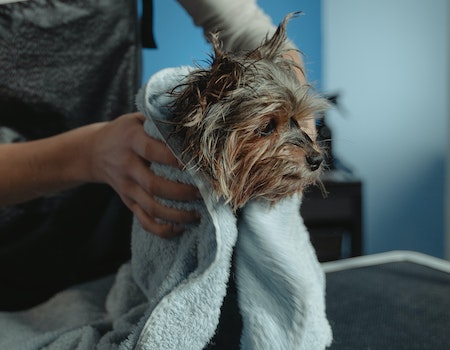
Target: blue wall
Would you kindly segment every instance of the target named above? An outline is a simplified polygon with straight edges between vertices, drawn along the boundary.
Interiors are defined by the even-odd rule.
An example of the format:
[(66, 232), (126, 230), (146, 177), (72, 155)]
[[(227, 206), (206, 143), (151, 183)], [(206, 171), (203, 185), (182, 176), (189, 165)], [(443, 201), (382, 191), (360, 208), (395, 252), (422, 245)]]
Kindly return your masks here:
[[(205, 40), (201, 29), (195, 27), (190, 17), (176, 0), (154, 0), (154, 32), (158, 49), (144, 49), (144, 57), (143, 78), (145, 82), (153, 73), (163, 68), (184, 65), (192, 65), (196, 60), (200, 63), (207, 58), (210, 48)], [(303, 11), (304, 15), (292, 20), (288, 27), (288, 35), (304, 53), (304, 59), (309, 80), (316, 83), (316, 87), (320, 89), (321, 73), (321, 44), (320, 1), (314, 0), (295, 1), (285, 0), (257, 0), (260, 5), (273, 19), (275, 24), (279, 23), (287, 13), (298, 11)]]
[[(365, 253), (373, 253), (395, 249), (409, 249), (443, 257), (443, 216), (446, 133), (446, 116), (442, 102), (448, 100), (448, 88), (441, 62), (449, 54), (442, 51), (449, 45), (442, 26), (445, 0), (436, 0), (429, 4), (427, 0), (382, 1), (368, 0), (258, 0), (259, 4), (273, 19), (277, 25), (288, 12), (303, 11), (304, 15), (291, 21), (288, 27), (289, 36), (303, 52), (308, 76), (319, 90), (342, 92), (342, 102), (346, 112), (346, 119), (336, 114), (331, 120), (334, 132), (335, 150), (340, 158), (349, 164), (364, 181), (364, 203)], [(154, 0), (155, 23), (154, 28), (158, 48), (144, 50), (144, 81), (161, 68), (183, 65), (191, 65), (195, 61), (202, 62), (211, 50), (203, 37), (201, 29), (195, 27), (183, 8), (174, 0)], [(324, 27), (324, 38), (321, 32)]]
[(440, 257), (444, 256), (444, 201), (449, 119), (449, 36), (448, 27), (450, 2), (446, 0), (323, 0), (323, 85), (325, 89), (341, 92), (341, 102), (346, 115), (330, 115), (329, 122), (333, 129), (334, 150), (339, 158), (349, 163), (364, 183), (364, 251), (368, 254), (397, 249), (417, 251)]

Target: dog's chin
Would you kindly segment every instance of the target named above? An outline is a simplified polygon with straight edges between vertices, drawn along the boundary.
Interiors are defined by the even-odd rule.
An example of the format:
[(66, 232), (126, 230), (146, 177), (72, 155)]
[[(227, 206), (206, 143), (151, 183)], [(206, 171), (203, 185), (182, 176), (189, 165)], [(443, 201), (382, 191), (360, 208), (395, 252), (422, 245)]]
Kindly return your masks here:
[[(314, 174), (313, 172), (309, 171), (306, 170), (305, 173), (301, 174), (291, 174), (283, 176), (282, 181), (287, 183), (288, 182), (292, 182), (296, 184), (300, 190), (315, 184), (318, 180), (319, 177)], [(293, 186), (288, 186), (291, 187), (295, 187)]]
[(310, 170), (307, 166), (302, 166), (299, 172), (285, 175), (283, 176), (281, 181), (286, 185), (286, 192), (295, 193), (301, 193), (306, 189), (310, 187), (318, 184), (320, 181), (321, 168), (314, 171)]
[(218, 197), (223, 196), (235, 211), (244, 206), (249, 200), (264, 200), (269, 202), (275, 204), (282, 200), (295, 194), (300, 194), (307, 188), (316, 184), (320, 183), (320, 169), (313, 171), (303, 162), (284, 161), (280, 163), (274, 163), (268, 164), (264, 161), (262, 165), (257, 163), (250, 170), (246, 169), (237, 170), (236, 176), (232, 176), (230, 172), (227, 173), (227, 179), (220, 184), (213, 181), (212, 185), (215, 190)]

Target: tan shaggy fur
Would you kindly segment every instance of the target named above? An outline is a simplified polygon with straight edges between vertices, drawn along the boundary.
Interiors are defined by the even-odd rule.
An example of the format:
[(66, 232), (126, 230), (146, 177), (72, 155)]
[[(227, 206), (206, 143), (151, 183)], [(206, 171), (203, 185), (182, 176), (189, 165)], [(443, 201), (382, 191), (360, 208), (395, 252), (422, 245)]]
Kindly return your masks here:
[(284, 54), (289, 48), (286, 37), (286, 26), (291, 14), (282, 22), (273, 36), (267, 39), (255, 50), (237, 54), (222, 52), (217, 34), (211, 36), (214, 52), (211, 65), (206, 69), (198, 68), (191, 73), (185, 83), (172, 91), (175, 96), (173, 111), (177, 125), (176, 130), (185, 141), (185, 156), (188, 166), (193, 166), (206, 175), (217, 195), (224, 197), (234, 210), (243, 206), (248, 200), (262, 198), (274, 203), (285, 197), (301, 191), (306, 187), (317, 182), (321, 167), (322, 154), (319, 146), (307, 135), (305, 121), (328, 107), (326, 100), (314, 92), (310, 85), (300, 83), (295, 71), (301, 68)]

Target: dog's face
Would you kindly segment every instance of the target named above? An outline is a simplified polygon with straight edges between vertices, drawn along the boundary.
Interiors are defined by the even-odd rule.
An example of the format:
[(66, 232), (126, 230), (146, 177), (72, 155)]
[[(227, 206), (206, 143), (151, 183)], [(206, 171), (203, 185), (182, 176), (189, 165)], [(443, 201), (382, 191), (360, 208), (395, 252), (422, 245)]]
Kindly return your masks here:
[(285, 41), (285, 20), (274, 35), (254, 51), (234, 56), (221, 52), (217, 39), (213, 37), (215, 56), (210, 68), (194, 70), (186, 83), (175, 94), (174, 112), (179, 123), (176, 130), (184, 139), (188, 166), (194, 166), (206, 175), (218, 196), (223, 196), (235, 210), (242, 206), (250, 199), (263, 198), (274, 203), (287, 196), (300, 192), (306, 187), (317, 182), (323, 158), (321, 150), (314, 140), (315, 136), (310, 126), (315, 113), (328, 108), (326, 100), (311, 92), (310, 86), (301, 84), (294, 71), (298, 68), (293, 61), (283, 57)]

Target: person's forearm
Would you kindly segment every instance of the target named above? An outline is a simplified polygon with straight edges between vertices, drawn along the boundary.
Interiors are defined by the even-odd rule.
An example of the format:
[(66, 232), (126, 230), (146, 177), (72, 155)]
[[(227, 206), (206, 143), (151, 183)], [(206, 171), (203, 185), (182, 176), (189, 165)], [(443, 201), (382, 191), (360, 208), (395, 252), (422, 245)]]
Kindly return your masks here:
[(197, 1), (183, 0), (177, 0), (183, 6), (193, 19), (195, 24), (203, 28), (205, 36), (208, 38), (211, 32), (219, 32), (221, 40), (226, 51), (231, 51), (250, 50), (255, 48), (261, 43), (265, 36), (273, 34), (276, 28), (271, 19), (259, 6), (256, 0), (230, 0), (226, 1), (206, 0)]
[(199, 200), (198, 190), (192, 186), (167, 180), (154, 174), (148, 166), (149, 162), (156, 162), (176, 167), (181, 166), (168, 147), (163, 143), (148, 136), (143, 127), (145, 116), (139, 113), (131, 113), (120, 116), (109, 122), (98, 123), (85, 126), (57, 136), (30, 142), (10, 144), (0, 144), (0, 206), (7, 206), (66, 190), (86, 182), (107, 184), (116, 192), (141, 223), (144, 229), (161, 237), (172, 237), (181, 233), (185, 224), (198, 221), (197, 213), (164, 206), (156, 197), (179, 201)]
[(49, 138), (28, 142), (0, 145), (0, 206), (10, 205), (29, 200), (42, 196), (49, 195), (75, 186), (81, 183), (93, 180), (91, 172), (90, 145), (96, 132), (102, 124), (94, 124)]
[[(301, 69), (295, 68), (296, 74), (301, 84), (308, 84), (307, 78), (306, 78), (304, 66), (303, 61), (299, 52), (294, 50), (291, 50), (286, 52), (285, 56), (288, 58), (293, 60)], [(307, 126), (305, 130), (312, 139), (315, 139), (317, 136), (317, 131), (313, 114), (310, 119), (304, 120)]]

